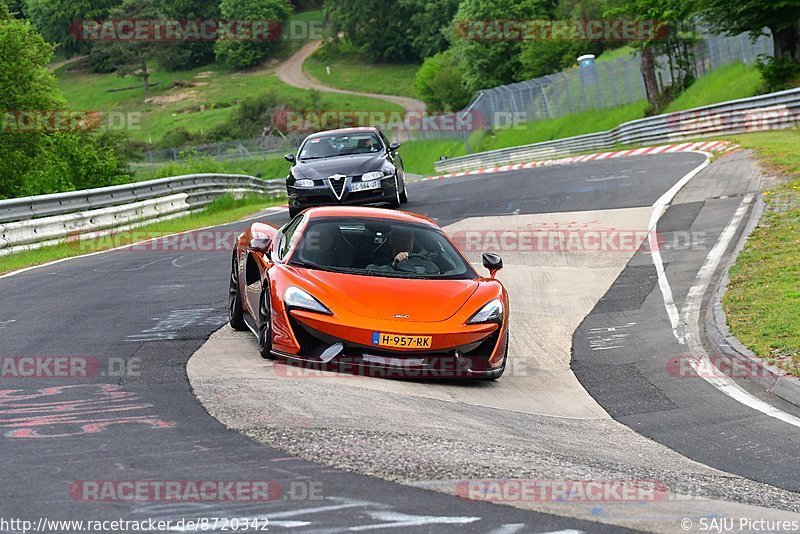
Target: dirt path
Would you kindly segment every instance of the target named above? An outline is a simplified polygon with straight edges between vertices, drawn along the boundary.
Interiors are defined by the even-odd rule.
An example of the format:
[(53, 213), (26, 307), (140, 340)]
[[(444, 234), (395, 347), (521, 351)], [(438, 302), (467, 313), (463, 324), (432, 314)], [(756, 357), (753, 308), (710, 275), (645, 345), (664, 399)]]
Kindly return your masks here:
[(307, 44), (287, 60), (277, 67), (276, 74), (285, 84), (304, 89), (314, 89), (324, 92), (364, 96), (389, 102), (401, 106), (408, 112), (425, 112), (425, 104), (421, 101), (407, 97), (360, 92), (329, 87), (306, 75), (303, 70), (303, 63), (321, 46), (321, 41), (312, 41)]
[(48, 65), (48, 69), (52, 72), (56, 71), (58, 69), (63, 66), (68, 64), (77, 63), (89, 57), (85, 55), (80, 55), (82, 56), (77, 56)]

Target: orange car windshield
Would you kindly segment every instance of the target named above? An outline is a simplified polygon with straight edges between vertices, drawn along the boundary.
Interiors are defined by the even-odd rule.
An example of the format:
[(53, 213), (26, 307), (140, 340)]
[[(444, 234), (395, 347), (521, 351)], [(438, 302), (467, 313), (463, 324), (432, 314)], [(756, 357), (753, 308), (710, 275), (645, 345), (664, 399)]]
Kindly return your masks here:
[(427, 226), (384, 220), (370, 220), (318, 219), (310, 222), (293, 253), (289, 263), (301, 267), (360, 275), (410, 278), (447, 279), (474, 279), (478, 276), (472, 267), (455, 248), (448, 238), (439, 230)]

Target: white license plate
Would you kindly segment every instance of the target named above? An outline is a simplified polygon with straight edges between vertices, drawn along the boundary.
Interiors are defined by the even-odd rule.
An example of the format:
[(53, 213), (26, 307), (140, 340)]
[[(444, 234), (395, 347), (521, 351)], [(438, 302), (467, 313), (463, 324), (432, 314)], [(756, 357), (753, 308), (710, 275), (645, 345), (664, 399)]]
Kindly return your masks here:
[(355, 182), (351, 183), (351, 191), (362, 191), (367, 190), (378, 189), (381, 187), (379, 181), (371, 181), (369, 182)]

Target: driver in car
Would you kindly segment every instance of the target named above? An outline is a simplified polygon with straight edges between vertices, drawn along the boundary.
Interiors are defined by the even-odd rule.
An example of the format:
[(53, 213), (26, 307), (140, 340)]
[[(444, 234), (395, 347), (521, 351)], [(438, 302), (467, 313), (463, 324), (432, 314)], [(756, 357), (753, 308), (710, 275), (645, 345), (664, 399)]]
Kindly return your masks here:
[(391, 234), (391, 239), (394, 257), (393, 264), (396, 265), (400, 262), (408, 260), (410, 254), (413, 249), (413, 234), (410, 229), (402, 228), (394, 228)]

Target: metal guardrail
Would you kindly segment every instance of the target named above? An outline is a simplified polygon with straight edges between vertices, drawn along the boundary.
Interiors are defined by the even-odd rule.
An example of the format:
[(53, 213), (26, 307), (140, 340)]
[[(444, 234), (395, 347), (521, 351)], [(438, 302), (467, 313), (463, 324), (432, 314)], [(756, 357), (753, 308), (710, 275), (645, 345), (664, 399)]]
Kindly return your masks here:
[(706, 106), (683, 111), (630, 121), (608, 131), (474, 154), (435, 162), (436, 172), (449, 172), (471, 170), (492, 166), (534, 161), (594, 150), (606, 150), (621, 146), (666, 142), (756, 131), (774, 130), (795, 127), (800, 123), (800, 88)]
[(213, 174), (197, 174), (166, 178), (86, 190), (0, 200), (0, 223), (29, 219), (113, 206), (165, 196), (178, 193), (187, 193), (194, 202), (190, 201), (193, 206), (200, 207), (210, 202), (212, 197), (221, 195), (230, 189), (245, 189), (260, 193), (278, 194), (284, 190), (284, 183), (280, 180), (265, 181), (251, 176), (243, 175)]
[(96, 236), (121, 228), (127, 228), (183, 215), (200, 209), (209, 204), (216, 198), (227, 193), (242, 194), (249, 192), (279, 197), (286, 189), (283, 180), (265, 181), (248, 175), (199, 174), (160, 179), (115, 186), (46, 195), (0, 200), (0, 255), (43, 246), (86, 235)]

